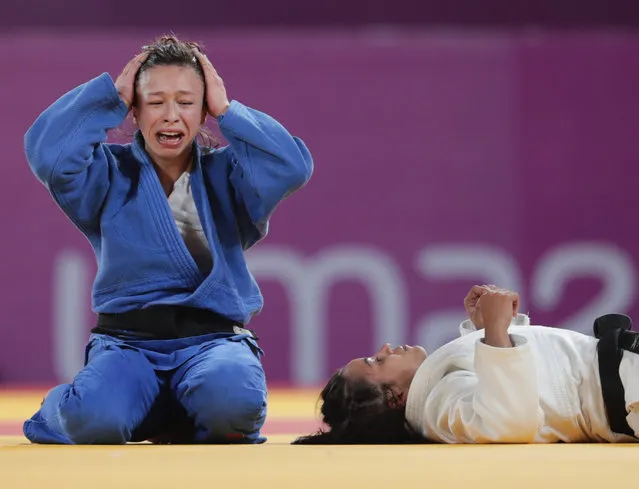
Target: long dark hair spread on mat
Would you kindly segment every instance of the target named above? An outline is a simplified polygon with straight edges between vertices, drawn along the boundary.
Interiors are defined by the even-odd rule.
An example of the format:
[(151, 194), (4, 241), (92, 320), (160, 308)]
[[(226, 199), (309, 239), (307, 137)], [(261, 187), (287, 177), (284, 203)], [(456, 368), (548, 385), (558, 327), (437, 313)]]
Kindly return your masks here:
[(390, 386), (372, 384), (360, 379), (350, 381), (340, 370), (334, 373), (320, 394), (322, 420), (330, 429), (297, 438), (292, 444), (393, 444), (428, 443), (428, 441), (412, 430), (407, 424), (405, 418), (405, 407), (397, 405)]

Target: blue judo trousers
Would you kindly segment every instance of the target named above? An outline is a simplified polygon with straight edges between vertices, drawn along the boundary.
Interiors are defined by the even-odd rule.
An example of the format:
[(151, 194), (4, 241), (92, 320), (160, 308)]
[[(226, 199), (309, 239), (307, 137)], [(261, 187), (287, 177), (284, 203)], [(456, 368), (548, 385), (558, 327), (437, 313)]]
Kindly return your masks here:
[(164, 340), (126, 340), (102, 334), (92, 334), (86, 348), (85, 366), (70, 383), (57, 386), (46, 396), (39, 411), (23, 424), (25, 437), (35, 443), (76, 444), (118, 444), (148, 440), (164, 443), (262, 443), (266, 439), (259, 433), (266, 418), (267, 392), (264, 372), (260, 358), (263, 353), (251, 334), (214, 333), (193, 337)]

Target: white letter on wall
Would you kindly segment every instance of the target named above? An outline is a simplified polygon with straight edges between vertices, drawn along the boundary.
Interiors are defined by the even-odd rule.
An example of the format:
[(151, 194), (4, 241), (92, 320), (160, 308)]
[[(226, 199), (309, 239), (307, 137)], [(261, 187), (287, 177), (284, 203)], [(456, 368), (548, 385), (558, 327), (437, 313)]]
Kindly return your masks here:
[[(523, 297), (522, 279), (517, 263), (507, 252), (483, 245), (466, 245), (450, 244), (436, 246), (427, 248), (418, 253), (415, 266), (425, 279), (449, 281), (454, 280), (467, 280), (479, 284), (493, 284), (521, 292)], [(438, 348), (450, 340), (459, 336), (459, 324), (466, 316), (463, 306), (463, 295), (458, 300), (461, 308), (439, 311), (421, 319), (417, 325), (418, 337), (418, 342), (428, 349)], [(521, 310), (525, 310), (522, 297)]]
[(531, 287), (534, 303), (538, 307), (549, 310), (556, 306), (562, 298), (564, 289), (570, 281), (582, 278), (592, 277), (600, 280), (603, 286), (599, 296), (559, 326), (591, 335), (594, 321), (600, 315), (610, 313), (624, 313), (633, 305), (636, 288), (634, 266), (632, 259), (626, 252), (612, 245), (600, 243), (577, 242), (564, 244), (550, 251), (542, 257), (532, 276)]
[(292, 249), (262, 246), (248, 255), (249, 267), (258, 280), (275, 279), (285, 287), (290, 301), (290, 314), (292, 341), (291, 375), (294, 382), (303, 385), (315, 385), (323, 380), (326, 373), (326, 360), (328, 353), (326, 346), (329, 294), (332, 286), (339, 281), (356, 281), (364, 285), (370, 294), (374, 330), (371, 347), (377, 347), (385, 342), (400, 344), (405, 341), (408, 322), (408, 297), (401, 274), (394, 262), (381, 252), (360, 246), (343, 246), (326, 249), (314, 258), (305, 259)]
[(90, 267), (82, 254), (71, 249), (65, 249), (56, 256), (53, 263), (52, 296), (53, 318), (53, 366), (55, 374), (59, 382), (69, 382), (84, 365), (84, 352), (87, 339), (87, 333), (85, 312), (87, 308), (86, 300), (90, 293), (91, 284)]

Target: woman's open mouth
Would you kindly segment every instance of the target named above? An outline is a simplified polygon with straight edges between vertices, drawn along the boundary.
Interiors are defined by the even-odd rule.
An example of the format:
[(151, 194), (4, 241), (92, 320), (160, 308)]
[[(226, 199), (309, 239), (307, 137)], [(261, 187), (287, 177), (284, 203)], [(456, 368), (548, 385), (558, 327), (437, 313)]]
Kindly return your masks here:
[(175, 147), (179, 146), (182, 142), (184, 138), (184, 133), (177, 131), (161, 131), (156, 134), (156, 138), (159, 144), (163, 146), (168, 148)]

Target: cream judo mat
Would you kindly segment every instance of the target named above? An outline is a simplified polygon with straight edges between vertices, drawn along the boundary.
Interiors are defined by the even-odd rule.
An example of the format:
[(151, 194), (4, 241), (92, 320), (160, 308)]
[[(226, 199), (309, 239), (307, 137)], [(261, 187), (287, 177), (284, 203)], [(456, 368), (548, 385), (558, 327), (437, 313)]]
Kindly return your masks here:
[(443, 445), (392, 446), (291, 446), (290, 442), (295, 436), (313, 431), (318, 425), (316, 414), (317, 390), (296, 391), (274, 389), (270, 394), (270, 415), (264, 431), (268, 438), (267, 444), (255, 446), (157, 446), (146, 444), (135, 444), (124, 446), (32, 446), (20, 433), (21, 422), (37, 408), (44, 391), (0, 391), (0, 488), (102, 489), (137, 488), (169, 489), (203, 487), (242, 487), (315, 488), (330, 489), (360, 487), (369, 488), (402, 486), (448, 488), (578, 488), (639, 487), (639, 445), (548, 445), (452, 446)]

